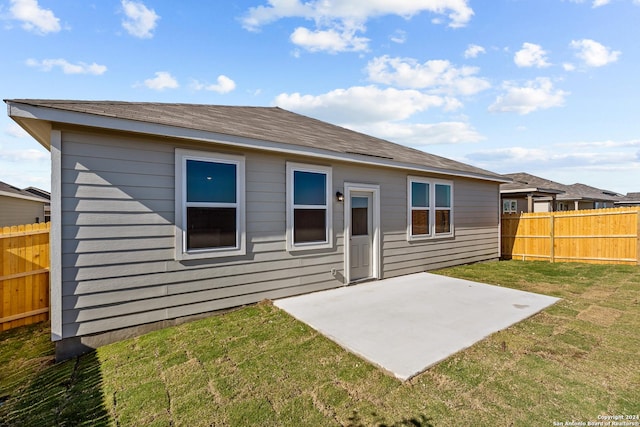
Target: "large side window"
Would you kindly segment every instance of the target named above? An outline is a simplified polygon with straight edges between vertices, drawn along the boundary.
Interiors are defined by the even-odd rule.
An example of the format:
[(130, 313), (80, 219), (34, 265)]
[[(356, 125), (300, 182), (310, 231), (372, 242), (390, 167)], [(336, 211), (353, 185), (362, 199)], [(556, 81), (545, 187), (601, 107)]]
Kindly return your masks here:
[(287, 249), (291, 251), (309, 249), (332, 248), (331, 182), (331, 168), (326, 167), (293, 163), (287, 163)]
[(196, 259), (210, 257), (241, 255), (245, 253), (244, 171), (244, 157), (236, 156), (177, 149), (176, 154), (176, 225), (178, 229), (176, 235), (176, 259)]
[(453, 182), (419, 177), (408, 177), (408, 240), (415, 240), (438, 237), (453, 236)]

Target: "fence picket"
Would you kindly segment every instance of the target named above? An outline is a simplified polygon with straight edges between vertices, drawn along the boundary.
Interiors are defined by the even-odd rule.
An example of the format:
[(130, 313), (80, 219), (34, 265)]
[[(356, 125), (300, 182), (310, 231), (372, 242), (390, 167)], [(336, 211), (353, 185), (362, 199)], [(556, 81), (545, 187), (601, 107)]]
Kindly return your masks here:
[(507, 259), (540, 260), (567, 262), (580, 262), (640, 265), (640, 208), (636, 207), (589, 210), (517, 214), (502, 214), (502, 256)]
[(0, 228), (0, 331), (41, 321), (48, 320), (49, 296), (49, 223), (40, 223)]

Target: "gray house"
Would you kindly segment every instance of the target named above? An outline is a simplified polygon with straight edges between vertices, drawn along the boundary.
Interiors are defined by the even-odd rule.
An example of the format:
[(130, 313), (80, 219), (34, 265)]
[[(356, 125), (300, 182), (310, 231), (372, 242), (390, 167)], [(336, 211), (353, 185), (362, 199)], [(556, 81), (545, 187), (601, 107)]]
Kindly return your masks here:
[(498, 174), (359, 133), (278, 108), (88, 101), (7, 100), (9, 115), (52, 153), (51, 328), (59, 359), (129, 336), (245, 304), (454, 265), (499, 258), (500, 183), (508, 181)]
[(30, 224), (50, 221), (48, 192), (32, 187), (25, 189), (21, 189), (6, 183), (0, 181), (0, 227)]

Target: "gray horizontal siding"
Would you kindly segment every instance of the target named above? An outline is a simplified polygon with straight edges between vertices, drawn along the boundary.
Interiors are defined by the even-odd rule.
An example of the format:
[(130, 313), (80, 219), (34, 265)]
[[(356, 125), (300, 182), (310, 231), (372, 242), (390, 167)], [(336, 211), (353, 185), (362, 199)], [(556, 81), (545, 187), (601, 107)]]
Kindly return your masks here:
[[(235, 153), (209, 147), (117, 135), (63, 132), (62, 213), (63, 337), (96, 333), (257, 302), (265, 298), (275, 298), (341, 286), (344, 268), (343, 203), (333, 203), (334, 249), (291, 253), (285, 250), (286, 160), (318, 164), (318, 162), (255, 152), (244, 153), (246, 161), (246, 214), (247, 252), (245, 256), (178, 262), (174, 258), (174, 151), (176, 147)], [(421, 271), (439, 266), (497, 257), (497, 185), (468, 180), (454, 181), (456, 239), (406, 242), (407, 198), (407, 173), (394, 169), (362, 167), (339, 163), (333, 165), (333, 194), (349, 182), (379, 184), (381, 189), (382, 257), (385, 277)], [(330, 272), (333, 267), (340, 273), (335, 278)]]
[(5, 196), (0, 196), (0, 227), (30, 224), (38, 222), (44, 222), (44, 207), (46, 203)]
[(263, 299), (338, 286), (342, 284), (330, 275), (331, 268), (342, 269), (343, 257), (340, 246), (328, 251), (292, 254), (285, 251), (285, 158), (253, 154), (246, 154), (247, 256), (181, 263), (174, 261), (174, 145), (139, 139), (65, 132), (63, 138), (63, 232), (63, 333), (67, 336), (86, 334), (259, 301)]

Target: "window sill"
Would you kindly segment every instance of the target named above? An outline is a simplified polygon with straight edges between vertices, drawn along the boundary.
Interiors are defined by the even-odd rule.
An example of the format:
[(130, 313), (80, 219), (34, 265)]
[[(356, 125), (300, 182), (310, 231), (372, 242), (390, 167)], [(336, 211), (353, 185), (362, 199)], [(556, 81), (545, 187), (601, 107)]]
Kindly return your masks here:
[(443, 233), (435, 235), (421, 236), (409, 236), (407, 240), (410, 242), (417, 242), (434, 240), (449, 239), (453, 238), (455, 237), (454, 232), (450, 232), (452, 233)]
[(314, 243), (308, 244), (298, 244), (294, 245), (288, 244), (287, 247), (287, 252), (300, 252), (317, 250), (332, 249), (333, 245), (330, 243), (322, 243), (318, 244)]
[(176, 252), (176, 257), (174, 258), (178, 261), (196, 260), (217, 258), (230, 257), (242, 256), (246, 255), (246, 251), (243, 247), (239, 249), (229, 249), (207, 250), (187, 252)]

